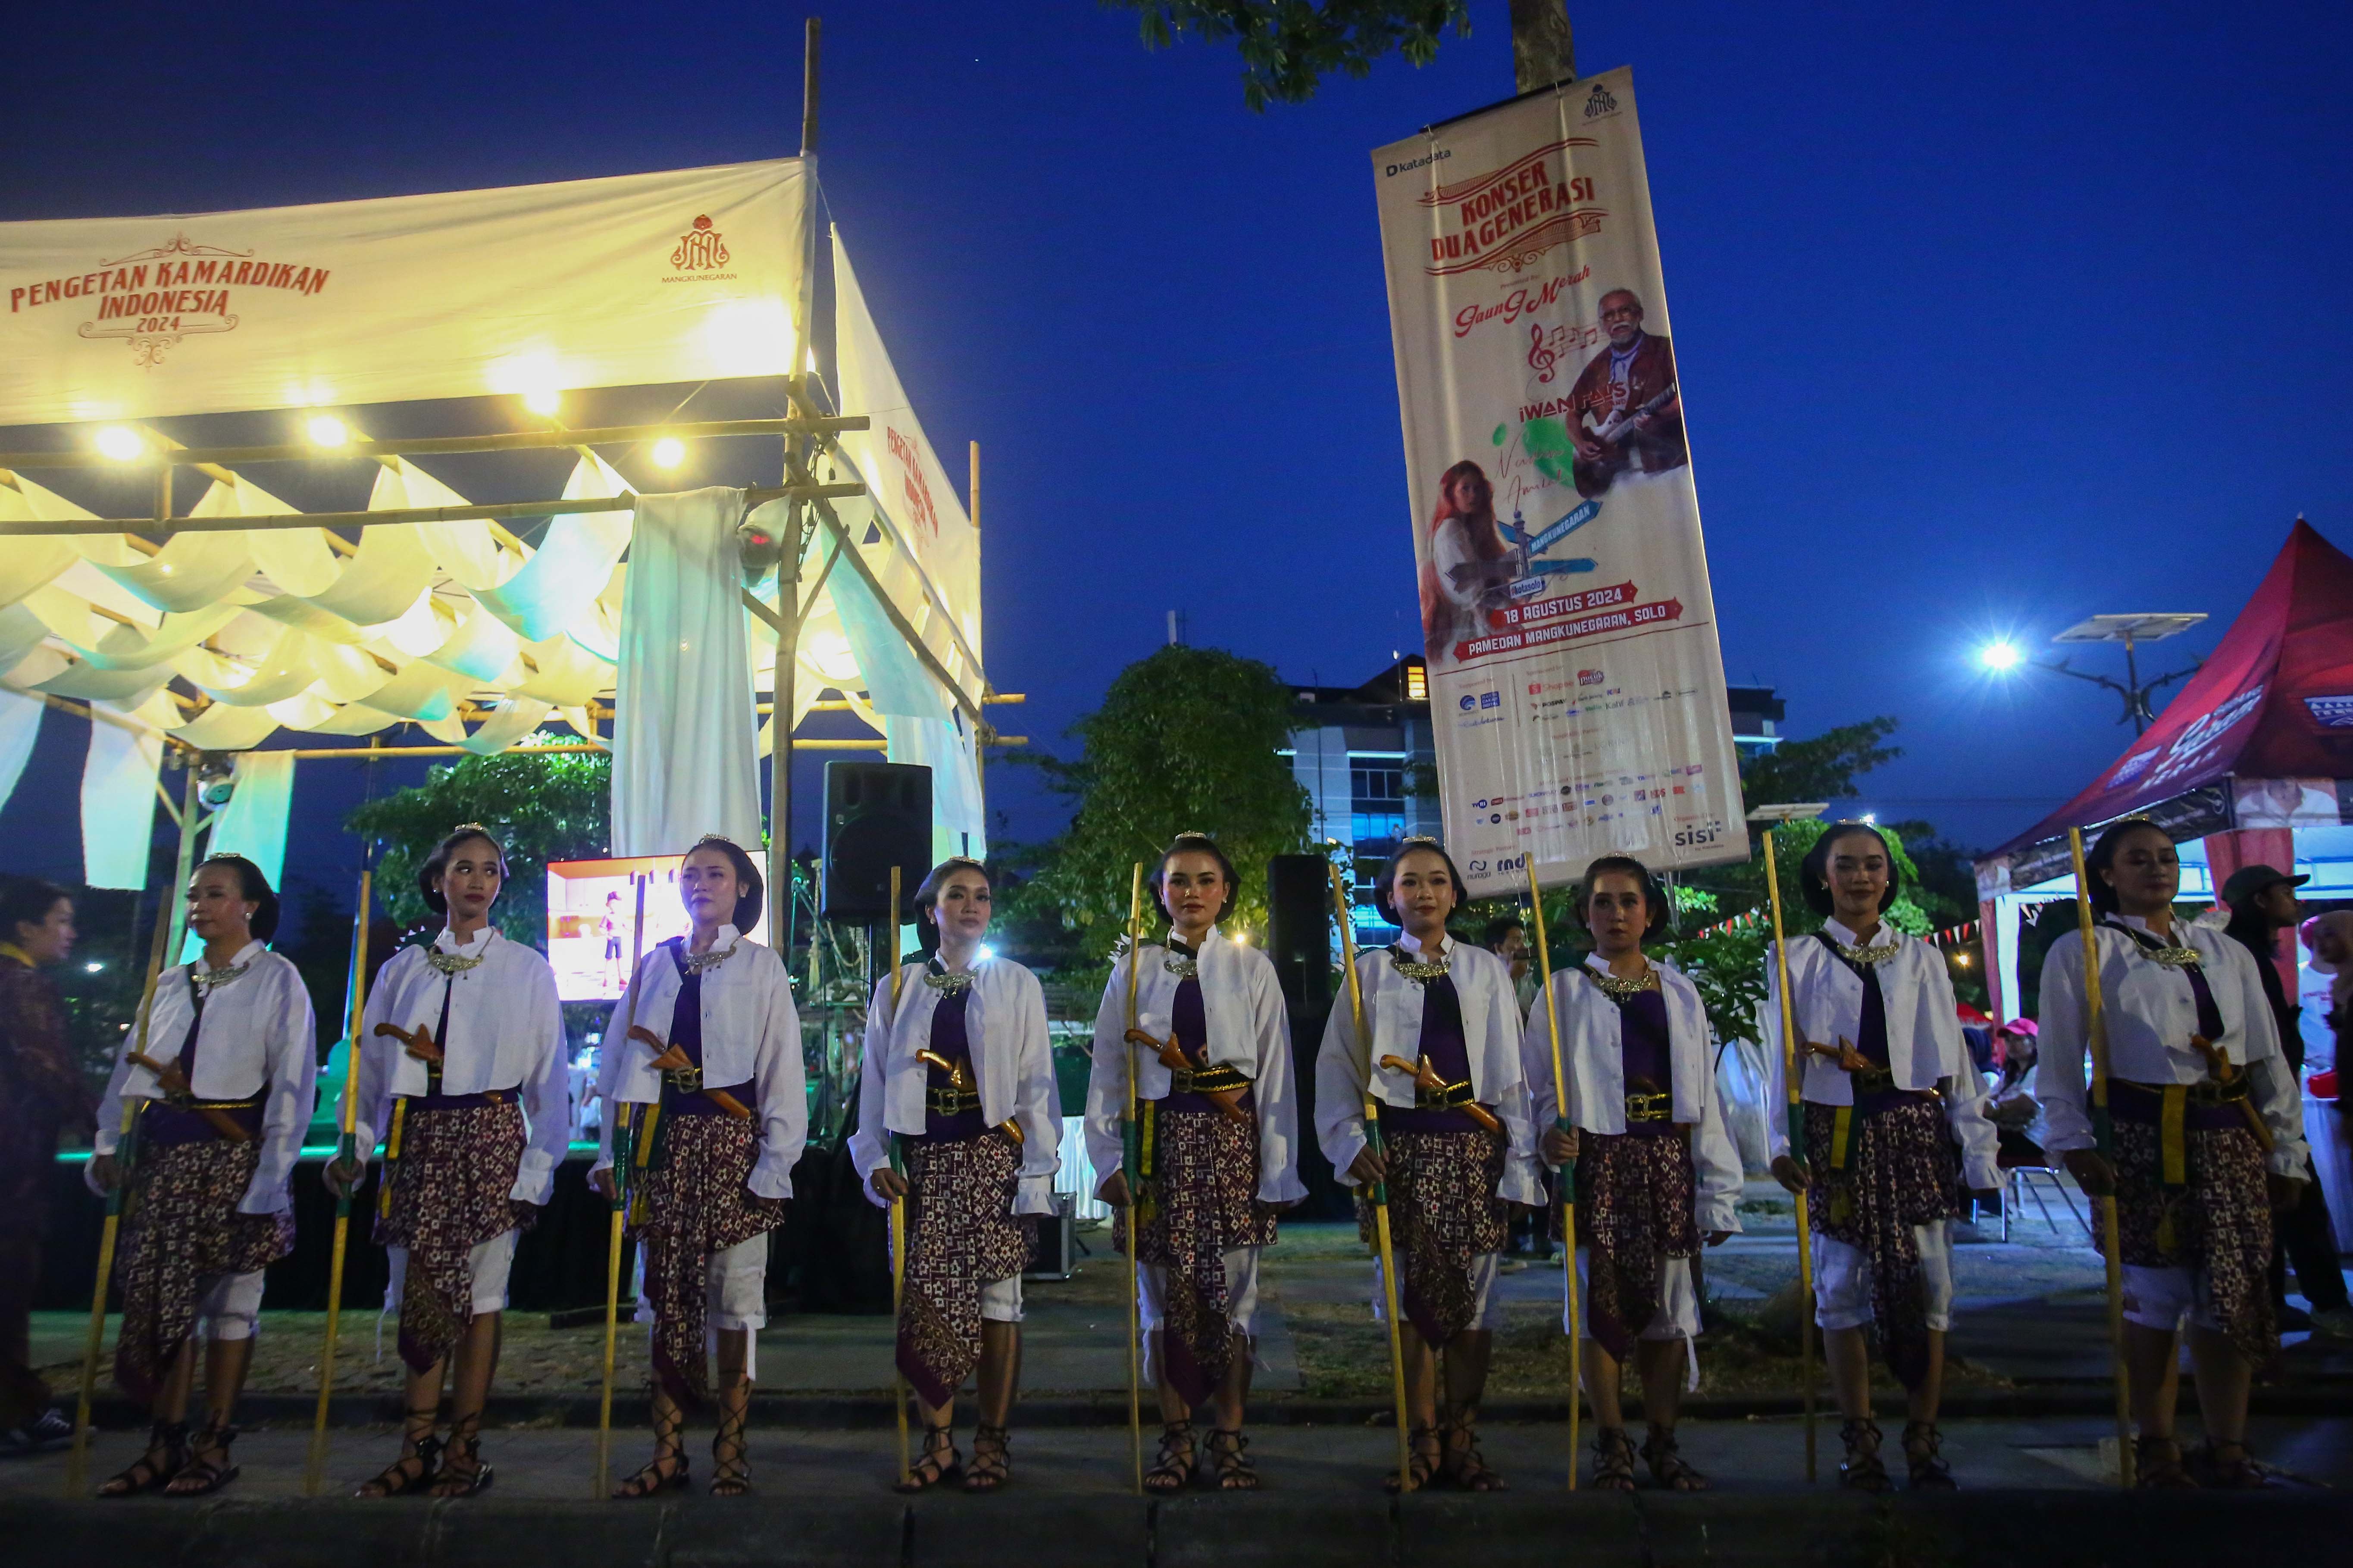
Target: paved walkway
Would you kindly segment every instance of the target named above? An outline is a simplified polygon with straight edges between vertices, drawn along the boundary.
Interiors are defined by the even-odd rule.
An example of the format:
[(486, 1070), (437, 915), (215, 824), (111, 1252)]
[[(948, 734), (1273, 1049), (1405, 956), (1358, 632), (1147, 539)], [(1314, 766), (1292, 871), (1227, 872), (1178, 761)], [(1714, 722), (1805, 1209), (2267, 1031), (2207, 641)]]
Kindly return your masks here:
[[(1964, 1420), (1947, 1424), (1946, 1453), (1964, 1486), (1981, 1489), (2067, 1489), (2099, 1486), (2107, 1424), (2095, 1416), (2037, 1421)], [(764, 1495), (809, 1498), (886, 1494), (894, 1471), (894, 1440), (886, 1429), (754, 1428), (750, 1458)], [(1387, 1426), (1270, 1426), (1253, 1429), (1251, 1454), (1271, 1489), (1374, 1495), (1393, 1461), (1394, 1431)], [(1770, 1495), (1802, 1487), (1802, 1427), (1795, 1418), (1686, 1422), (1682, 1437), (1685, 1455), (1728, 1492)], [(1131, 1488), (1132, 1463), (1125, 1432), (1118, 1427), (1018, 1427), (1013, 1451), (1021, 1491), (1118, 1496)], [(492, 1495), (503, 1499), (586, 1500), (591, 1492), (596, 1447), (594, 1429), (504, 1429), (486, 1435), (482, 1451), (498, 1471)], [(2353, 1419), (2257, 1419), (2250, 1432), (2260, 1452), (2300, 1485), (2353, 1488)], [(1561, 1423), (1517, 1423), (1482, 1428), (1486, 1457), (1522, 1491), (1565, 1487), (1568, 1434)], [(308, 1438), (306, 1427), (251, 1430), (237, 1445), (243, 1473), (230, 1495), (253, 1500), (300, 1497)], [(326, 1495), (341, 1496), (395, 1457), (398, 1429), (381, 1426), (335, 1431)], [(0, 1498), (62, 1497), (67, 1464), (62, 1453), (0, 1463)], [(144, 1434), (100, 1433), (90, 1463), (93, 1483), (135, 1459)], [(700, 1489), (710, 1474), (708, 1426), (700, 1424), (689, 1433), (696, 1506), (724, 1506)], [(650, 1454), (644, 1433), (615, 1433), (613, 1473), (625, 1475)], [(1819, 1490), (1832, 1490), (1838, 1448), (1834, 1424), (1821, 1428)], [(970, 1453), (969, 1414), (958, 1432), (960, 1448)]]

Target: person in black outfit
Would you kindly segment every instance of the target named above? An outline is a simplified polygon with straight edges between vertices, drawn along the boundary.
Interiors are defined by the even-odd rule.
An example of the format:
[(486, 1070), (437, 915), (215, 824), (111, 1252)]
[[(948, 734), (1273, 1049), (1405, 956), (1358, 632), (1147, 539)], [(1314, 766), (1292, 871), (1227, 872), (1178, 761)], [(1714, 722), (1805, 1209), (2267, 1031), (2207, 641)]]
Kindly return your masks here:
[[(2337, 1252), (2331, 1218), (2320, 1183), (2306, 1183), (2301, 1204), (2274, 1216), (2274, 1245), (2268, 1275), (2274, 1310), (2282, 1331), (2307, 1328), (2332, 1337), (2353, 1338), (2353, 1308)], [(2296, 1022), (2301, 1009), (2288, 1000), (2275, 960), (2277, 931), (2295, 926), (2299, 910), (2295, 889), (2309, 878), (2290, 876), (2264, 864), (2240, 867), (2225, 882), (2221, 899), (2232, 912), (2226, 931), (2251, 950), (2288, 1061), (2300, 1080), (2306, 1050)], [(2308, 1316), (2285, 1305), (2285, 1279), (2288, 1263), (2294, 1263), (2298, 1283), (2312, 1309)]]

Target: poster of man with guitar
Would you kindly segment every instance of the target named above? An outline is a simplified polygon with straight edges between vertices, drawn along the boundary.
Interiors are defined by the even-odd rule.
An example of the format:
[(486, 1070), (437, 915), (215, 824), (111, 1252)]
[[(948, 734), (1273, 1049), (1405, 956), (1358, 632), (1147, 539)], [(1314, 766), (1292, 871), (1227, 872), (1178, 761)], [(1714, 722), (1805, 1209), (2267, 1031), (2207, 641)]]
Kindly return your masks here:
[(1571, 477), (1579, 494), (1590, 499), (1601, 495), (1621, 478), (1654, 475), (1687, 466), (1690, 461), (1671, 340), (1643, 331), (1643, 307), (1632, 290), (1620, 289), (1604, 295), (1599, 301), (1599, 320), (1609, 342), (1584, 368), (1572, 389), (1569, 434), (1577, 453)]

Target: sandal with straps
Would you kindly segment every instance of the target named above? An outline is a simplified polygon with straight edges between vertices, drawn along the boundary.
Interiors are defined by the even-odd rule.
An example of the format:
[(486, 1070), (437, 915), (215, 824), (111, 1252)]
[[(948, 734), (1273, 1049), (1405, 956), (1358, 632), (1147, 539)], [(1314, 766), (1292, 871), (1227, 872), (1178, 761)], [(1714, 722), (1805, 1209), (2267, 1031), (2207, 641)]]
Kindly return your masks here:
[(1393, 1495), (1406, 1489), (1417, 1491), (1427, 1489), (1437, 1475), (1440, 1458), (1440, 1443), (1434, 1427), (1415, 1424), (1409, 1431), (1409, 1470), (1403, 1479), (1393, 1473), (1384, 1479), (1383, 1489)]
[(391, 1498), (420, 1490), (436, 1478), (444, 1444), (433, 1432), (439, 1410), (436, 1407), (421, 1411), (412, 1409), (406, 1412), (403, 1437), (405, 1451), (390, 1466), (356, 1489), (353, 1496), (365, 1499)]
[(962, 1489), (969, 1493), (993, 1492), (1002, 1488), (1009, 1479), (1009, 1427), (982, 1422), (976, 1427), (973, 1460), (962, 1481)]
[(1904, 1429), (1900, 1442), (1907, 1460), (1909, 1489), (1917, 1490), (1957, 1490), (1949, 1466), (1940, 1458), (1941, 1436), (1934, 1422), (1910, 1421)]
[(741, 1497), (752, 1491), (745, 1432), (748, 1417), (748, 1398), (743, 1406), (731, 1409), (723, 1402), (712, 1442), (713, 1477), (709, 1487), (710, 1495), (716, 1497)]
[(234, 1426), (209, 1421), (191, 1442), (191, 1461), (164, 1487), (164, 1495), (172, 1497), (196, 1497), (213, 1494), (237, 1478), (242, 1468), (231, 1460), (231, 1447), (239, 1432)]
[(2143, 1435), (2135, 1441), (2135, 1485), (2137, 1489), (2197, 1489), (2200, 1483), (2188, 1473), (2179, 1443), (2171, 1436)]
[(1170, 1493), (1180, 1489), (1192, 1479), (1198, 1464), (1192, 1423), (1187, 1420), (1165, 1423), (1155, 1463), (1144, 1474), (1143, 1486), (1147, 1492)]
[(2243, 1442), (2210, 1439), (2200, 1446), (2192, 1461), (2205, 1487), (2217, 1489), (2264, 1489), (2273, 1485), (2272, 1473), (2251, 1457)]
[(894, 1483), (894, 1490), (909, 1495), (960, 1477), (962, 1468), (954, 1439), (952, 1424), (934, 1426), (927, 1425), (922, 1452), (905, 1477)]
[(1597, 1429), (1594, 1443), (1593, 1489), (1601, 1491), (1632, 1492), (1637, 1489), (1634, 1468), (1636, 1451), (1632, 1442), (1623, 1427), (1604, 1426)]
[(666, 1417), (663, 1405), (657, 1404), (654, 1426), (655, 1452), (652, 1460), (614, 1486), (609, 1496), (617, 1500), (634, 1500), (656, 1495), (663, 1491), (684, 1488), (689, 1482), (691, 1466), (681, 1442), (685, 1423), (683, 1412), (670, 1405)]
[(1457, 1489), (1477, 1493), (1500, 1492), (1509, 1489), (1500, 1474), (1486, 1465), (1480, 1448), (1472, 1412), (1465, 1408), (1449, 1415), (1444, 1430), (1445, 1460), (1441, 1477)]
[(1840, 1434), (1846, 1451), (1839, 1471), (1839, 1485), (1843, 1489), (1873, 1493), (1883, 1493), (1892, 1489), (1892, 1483), (1878, 1453), (1883, 1436), (1873, 1419), (1866, 1417), (1844, 1422)]
[(149, 1445), (135, 1463), (105, 1482), (97, 1490), (96, 1496), (106, 1499), (129, 1497), (161, 1489), (188, 1467), (191, 1457), (188, 1447), (188, 1429), (185, 1422), (158, 1421), (152, 1424)]
[(1215, 1486), (1219, 1490), (1257, 1490), (1261, 1484), (1260, 1478), (1245, 1455), (1250, 1441), (1239, 1429), (1231, 1430), (1213, 1427), (1208, 1435), (1208, 1448)]
[(1654, 1426), (1650, 1428), (1641, 1451), (1655, 1484), (1668, 1491), (1694, 1492), (1711, 1489), (1710, 1479), (1683, 1458), (1680, 1452), (1678, 1440), (1672, 1429)]
[(471, 1498), (490, 1489), (494, 1479), (493, 1468), (480, 1460), (479, 1453), (479, 1414), (455, 1422), (444, 1450), (445, 1459), (428, 1489), (428, 1495), (441, 1499)]

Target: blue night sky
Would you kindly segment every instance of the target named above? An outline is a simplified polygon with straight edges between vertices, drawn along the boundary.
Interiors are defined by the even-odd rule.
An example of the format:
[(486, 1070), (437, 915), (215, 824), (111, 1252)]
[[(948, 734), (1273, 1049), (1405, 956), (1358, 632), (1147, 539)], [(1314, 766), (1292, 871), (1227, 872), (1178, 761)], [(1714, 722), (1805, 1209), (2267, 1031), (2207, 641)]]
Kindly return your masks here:
[[(1900, 719), (1906, 756), (1873, 777), (1864, 808), (1932, 820), (1966, 845), (1999, 841), (2071, 794), (2129, 739), (2105, 693), (2048, 676), (1991, 687), (1969, 657), (1995, 631), (2034, 644), (2094, 611), (2202, 609), (2219, 622), (2159, 652), (2209, 648), (2302, 510), (2337, 543), (2353, 546), (2353, 247), (2347, 220), (2353, 13), (2342, 5), (1691, 4), (1572, 5), (1583, 68), (1635, 68), (1728, 675), (1781, 689), (1795, 734), (1883, 712)], [(827, 16), (821, 179), (903, 377), (952, 471), (967, 437), (984, 443), (988, 663), (998, 688), (1031, 694), (1000, 726), (1051, 741), (1183, 610), (1191, 637), (1331, 685), (1368, 678), (1416, 635), (1411, 548), (1368, 150), (1511, 90), (1506, 8), (1488, 0), (1425, 70), (1394, 61), (1300, 106), (1246, 111), (1229, 45), (1144, 51), (1132, 16), (1080, 1), (868, 4)], [(0, 219), (205, 210), (582, 177), (789, 154), (798, 147), (801, 8), (714, 2), (698, 5), (49, 5), (15, 16)], [(34, 770), (0, 821), (10, 863), (70, 877), (81, 727), (52, 714)], [(349, 860), (329, 827), (358, 789), (355, 767), (306, 767), (291, 868)], [(1018, 838), (1055, 831), (1054, 805), (1012, 769), (994, 768), (993, 798)]]

